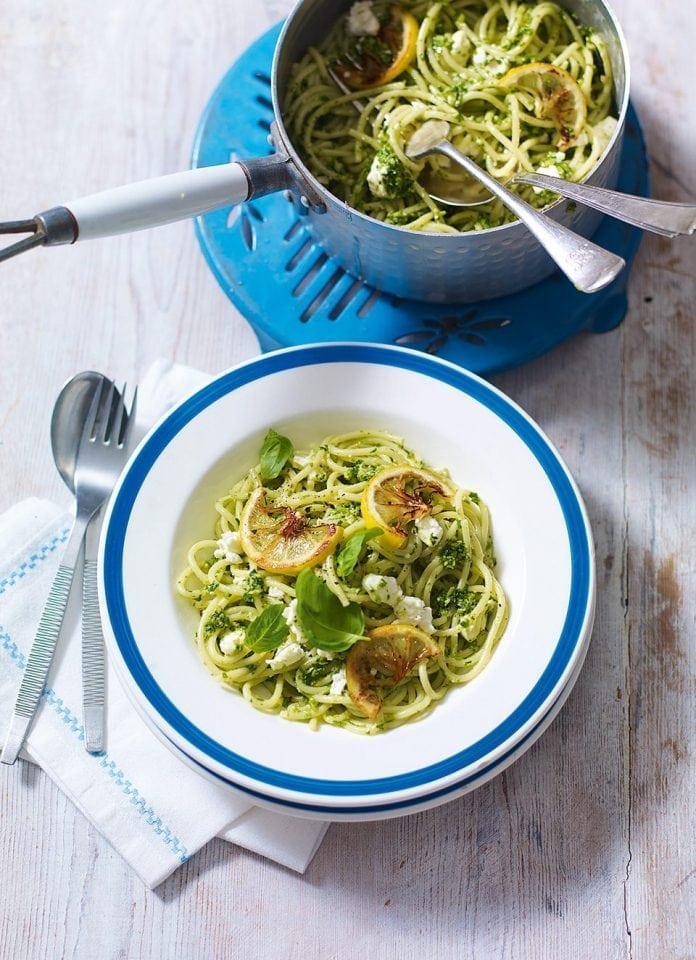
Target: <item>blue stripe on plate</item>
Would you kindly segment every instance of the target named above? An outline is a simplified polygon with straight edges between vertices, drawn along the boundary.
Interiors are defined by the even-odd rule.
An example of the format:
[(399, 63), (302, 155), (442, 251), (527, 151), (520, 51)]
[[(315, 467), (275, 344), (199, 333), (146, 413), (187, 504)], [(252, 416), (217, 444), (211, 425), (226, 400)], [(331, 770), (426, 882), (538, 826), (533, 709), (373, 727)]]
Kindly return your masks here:
[[(414, 788), (455, 774), (460, 770), (484, 758), (514, 736), (545, 703), (567, 667), (582, 636), (583, 625), (593, 597), (592, 552), (583, 510), (564, 466), (537, 427), (513, 403), (481, 379), (448, 362), (402, 348), (363, 344), (323, 344), (287, 349), (263, 355), (236, 368), (207, 385), (175, 409), (150, 436), (132, 462), (117, 493), (106, 534), (104, 580), (107, 609), (118, 647), (132, 678), (158, 715), (194, 748), (231, 771), (265, 785), (295, 792), (337, 797), (390, 793)], [(496, 414), (520, 437), (547, 475), (561, 507), (567, 528), (571, 558), (571, 586), (565, 621), (555, 649), (544, 672), (523, 702), (497, 727), (473, 745), (437, 763), (399, 775), (367, 780), (328, 780), (288, 774), (248, 760), (214, 741), (182, 714), (161, 689), (143, 661), (128, 618), (124, 596), (122, 562), (124, 542), (131, 511), (148, 472), (175, 435), (202, 410), (243, 385), (287, 369), (326, 363), (365, 363), (402, 368), (443, 382), (470, 396)]]
[[(212, 775), (216, 780), (225, 785), (241, 791), (246, 795), (259, 800), (268, 801), (288, 809), (289, 813), (300, 810), (326, 815), (328, 819), (339, 814), (365, 814), (380, 813), (398, 810), (405, 816), (411, 808), (421, 806), (445, 797), (482, 778), (486, 773), (502, 764), (521, 744), (516, 745), (507, 752), (497, 761), (476, 774), (436, 791), (412, 799), (371, 806), (327, 806), (319, 804), (305, 804), (297, 801), (281, 800), (254, 790), (225, 778), (201, 764), (167, 737), (176, 754), (181, 754), (205, 775)], [(535, 732), (533, 730), (521, 743), (525, 742)]]
[(317, 803), (305, 803), (272, 797), (226, 778), (204, 766), (160, 731), (160, 735), (167, 741), (175, 754), (183, 756), (204, 775), (209, 775), (219, 782), (258, 800), (269, 801), (287, 809), (289, 813), (300, 810), (326, 815), (328, 819), (339, 814), (354, 815), (380, 813), (397, 810), (403, 815), (407, 815), (415, 808), (421, 808), (424, 804), (431, 806), (439, 799), (448, 797), (465, 787), (480, 781), (492, 773), (496, 776), (504, 771), (509, 764), (509, 758), (527, 744), (532, 745), (539, 735), (537, 732), (554, 712), (558, 700), (554, 700), (545, 714), (526, 735), (494, 762), (473, 774), (447, 786), (423, 795), (410, 799), (368, 806), (328, 806)]

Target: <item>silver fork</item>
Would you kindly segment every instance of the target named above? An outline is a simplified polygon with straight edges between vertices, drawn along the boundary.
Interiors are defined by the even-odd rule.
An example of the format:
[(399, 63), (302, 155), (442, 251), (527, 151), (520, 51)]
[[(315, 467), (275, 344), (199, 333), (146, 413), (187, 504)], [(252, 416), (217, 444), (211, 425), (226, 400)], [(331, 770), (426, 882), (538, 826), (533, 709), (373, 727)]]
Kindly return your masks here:
[(96, 390), (81, 434), (76, 460), (75, 476), (76, 513), (70, 536), (47, 599), (23, 674), (13, 714), (0, 758), (1, 763), (11, 764), (15, 762), (42, 696), (63, 621), (76, 566), (87, 527), (91, 519), (110, 493), (125, 463), (134, 417), (126, 413), (124, 403), (114, 404), (114, 383), (106, 379)]
[[(82, 705), (85, 749), (91, 753), (99, 753), (103, 748), (105, 721), (105, 661), (104, 644), (98, 600), (97, 573), (98, 524), (96, 514), (86, 530), (83, 566), (82, 620)], [(110, 432), (116, 444), (116, 460), (120, 450), (127, 452), (135, 421), (137, 402), (137, 387), (134, 391), (130, 411), (126, 414), (125, 399), (127, 386), (125, 382), (120, 393), (113, 385), (110, 391), (112, 408), (110, 418), (112, 426)], [(122, 458), (117, 470), (117, 477), (123, 464)]]

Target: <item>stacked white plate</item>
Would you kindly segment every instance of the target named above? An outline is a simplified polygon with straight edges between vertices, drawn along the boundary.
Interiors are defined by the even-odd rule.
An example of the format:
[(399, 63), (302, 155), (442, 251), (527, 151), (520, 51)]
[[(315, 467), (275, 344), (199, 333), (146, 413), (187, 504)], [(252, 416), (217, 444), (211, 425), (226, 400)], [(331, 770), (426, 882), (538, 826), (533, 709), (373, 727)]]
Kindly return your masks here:
[[(552, 721), (577, 679), (588, 645), (594, 614), (595, 575), (592, 536), (583, 503), (569, 472), (544, 434), (520, 408), (485, 381), (447, 362), (411, 350), (368, 344), (323, 344), (269, 353), (224, 373), (177, 406), (142, 440), (110, 501), (99, 561), (102, 614), (110, 654), (136, 709), (170, 749), (203, 774), (253, 798), (261, 805), (308, 817), (339, 820), (378, 819), (406, 814), (444, 803), (486, 782), (524, 752)], [(290, 436), (298, 450), (330, 434), (374, 427), (397, 434), (431, 466), (448, 469), (456, 482), (479, 493), (491, 510), (499, 578), (510, 602), (511, 620), (489, 666), (471, 683), (453, 690), (423, 719), (368, 738), (326, 725), (317, 730), (254, 710), (242, 697), (218, 685), (205, 670), (192, 643), (198, 614), (174, 593), (173, 581), (185, 563), (186, 547), (212, 530), (215, 502), (257, 459), (261, 440), (270, 427)]]

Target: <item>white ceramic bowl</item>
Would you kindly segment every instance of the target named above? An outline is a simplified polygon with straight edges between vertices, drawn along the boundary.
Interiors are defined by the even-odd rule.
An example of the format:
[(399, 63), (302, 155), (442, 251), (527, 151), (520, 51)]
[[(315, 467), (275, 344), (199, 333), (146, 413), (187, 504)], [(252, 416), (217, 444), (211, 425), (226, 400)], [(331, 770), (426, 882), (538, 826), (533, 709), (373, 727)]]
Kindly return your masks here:
[[(577, 674), (592, 626), (595, 584), (592, 539), (584, 507), (568, 471), (543, 433), (516, 405), (483, 380), (451, 364), (411, 350), (366, 344), (327, 344), (279, 351), (259, 357), (223, 374), (179, 405), (140, 444), (110, 501), (100, 555), (100, 587), (105, 632), (116, 667), (138, 709), (179, 750), (210, 773), (261, 799), (326, 816), (329, 811), (390, 811), (442, 802), (527, 744)], [(186, 547), (212, 529), (214, 501), (255, 462), (262, 438), (270, 426), (291, 436), (297, 449), (342, 430), (379, 426), (399, 435), (433, 467), (448, 467), (456, 482), (478, 491), (491, 509), (499, 576), (510, 602), (511, 620), (491, 663), (473, 683), (451, 691), (427, 718), (367, 739), (333, 727), (318, 730), (255, 711), (241, 697), (217, 685), (200, 662), (192, 641), (198, 615), (173, 593), (173, 580), (185, 561)]]
[(260, 792), (244, 790), (237, 783), (212, 771), (196, 761), (167, 737), (153, 722), (151, 718), (138, 703), (134, 704), (141, 717), (156, 737), (188, 766), (204, 777), (271, 811), (308, 819), (353, 822), (380, 820), (405, 816), (448, 803), (478, 788), (502, 772), (524, 753), (546, 730), (554, 720), (573, 688), (581, 670), (589, 643), (590, 635), (589, 631), (572, 673), (563, 689), (556, 700), (534, 728), (506, 754), (477, 774), (451, 784), (445, 788), (417, 798), (412, 801), (396, 799), (393, 803), (345, 807), (286, 801), (271, 798)]

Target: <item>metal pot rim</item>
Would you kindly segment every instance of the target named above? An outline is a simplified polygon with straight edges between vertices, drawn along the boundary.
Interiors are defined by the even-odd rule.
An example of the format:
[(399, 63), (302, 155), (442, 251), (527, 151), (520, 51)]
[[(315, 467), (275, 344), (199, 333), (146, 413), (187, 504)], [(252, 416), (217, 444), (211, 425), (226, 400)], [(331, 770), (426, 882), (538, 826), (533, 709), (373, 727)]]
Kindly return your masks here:
[[(295, 180), (308, 183), (311, 195), (322, 197), (324, 202), (343, 205), (353, 218), (373, 224), (377, 224), (401, 236), (414, 236), (414, 231), (369, 216), (354, 208), (331, 193), (314, 175), (307, 167), (296, 150), (283, 122), (278, 86), (278, 66), (285, 39), (296, 17), (305, 4), (305, 0), (299, 0), (284, 23), (274, 51), (271, 75), (271, 90), (275, 121), (275, 133), (280, 142), (275, 147), (288, 156), (294, 169)], [(624, 86), (615, 129), (599, 161), (581, 182), (586, 182), (600, 170), (612, 153), (617, 142), (623, 135), (630, 96), (630, 64), (625, 34), (613, 9), (605, 0), (593, 0), (591, 5), (601, 8), (606, 14), (611, 23), (619, 42), (620, 57), (624, 75)], [(423, 236), (429, 236), (441, 243), (460, 241), (463, 236), (489, 239), (493, 235), (503, 234), (512, 229), (526, 229), (518, 220), (498, 226), (452, 234), (428, 234), (426, 230), (419, 233)], [(543, 209), (545, 214), (550, 214), (568, 201), (561, 198)]]

